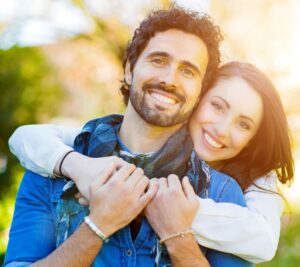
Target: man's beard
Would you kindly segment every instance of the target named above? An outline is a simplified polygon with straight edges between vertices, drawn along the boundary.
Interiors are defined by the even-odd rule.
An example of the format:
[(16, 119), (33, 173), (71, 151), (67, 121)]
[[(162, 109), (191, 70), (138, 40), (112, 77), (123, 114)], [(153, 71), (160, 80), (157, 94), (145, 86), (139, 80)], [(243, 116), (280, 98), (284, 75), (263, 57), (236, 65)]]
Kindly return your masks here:
[[(176, 125), (185, 122), (189, 117), (192, 113), (193, 109), (184, 112), (183, 113), (181, 107), (186, 103), (185, 96), (175, 91), (175, 89), (168, 89), (164, 84), (160, 83), (150, 84), (143, 84), (142, 90), (133, 90), (133, 88), (130, 88), (130, 101), (133, 107), (140, 117), (148, 123), (157, 126), (164, 127), (168, 127)], [(171, 115), (164, 114), (163, 108), (158, 106), (155, 108), (150, 107), (147, 102), (146, 98), (147, 90), (149, 89), (156, 89), (162, 91), (168, 92), (169, 94), (173, 94), (181, 103), (178, 109), (178, 111)]]

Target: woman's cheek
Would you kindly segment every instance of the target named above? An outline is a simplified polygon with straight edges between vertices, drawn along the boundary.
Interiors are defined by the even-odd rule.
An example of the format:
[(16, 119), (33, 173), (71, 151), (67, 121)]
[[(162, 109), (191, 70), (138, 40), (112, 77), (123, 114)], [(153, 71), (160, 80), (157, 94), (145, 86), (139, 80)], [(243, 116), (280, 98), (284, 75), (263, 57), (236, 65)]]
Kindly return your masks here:
[(208, 104), (204, 104), (198, 109), (197, 113), (197, 117), (198, 121), (200, 124), (208, 120), (211, 116), (212, 115), (211, 112), (210, 108)]
[(245, 133), (241, 132), (243, 133), (235, 133), (232, 137), (232, 143), (235, 148), (240, 151), (247, 145), (251, 138), (251, 135), (249, 133)]

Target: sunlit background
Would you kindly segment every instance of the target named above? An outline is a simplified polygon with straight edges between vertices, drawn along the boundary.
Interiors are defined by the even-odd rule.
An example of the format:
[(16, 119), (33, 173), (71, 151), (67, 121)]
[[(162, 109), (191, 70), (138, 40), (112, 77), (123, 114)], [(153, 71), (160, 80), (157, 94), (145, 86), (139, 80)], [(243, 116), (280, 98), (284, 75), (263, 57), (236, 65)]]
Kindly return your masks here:
[[(122, 59), (124, 48), (133, 31), (149, 10), (168, 6), (171, 1), (161, 0), (113, 0), (107, 1), (87, 0), (0, 0), (0, 143), (0, 219), (0, 253), (4, 254), (13, 210), (15, 196), (23, 170), (18, 166), (16, 161), (8, 151), (7, 140), (17, 126), (30, 123), (59, 123), (71, 125), (80, 125), (89, 119), (111, 113), (118, 113), (124, 110), (118, 90), (122, 73)], [(284, 216), (282, 235), (277, 255), (273, 261), (262, 266), (297, 266), (300, 262), (300, 222), (299, 218), (300, 208), (300, 116), (300, 1), (294, 0), (178, 0), (176, 4), (201, 12), (207, 12), (221, 28), (225, 38), (222, 45), (223, 63), (232, 60), (241, 60), (250, 62), (257, 66), (270, 76), (281, 95), (289, 121), (294, 141), (293, 145), (296, 167), (295, 181), (290, 188), (281, 188), (288, 201), (288, 215)]]

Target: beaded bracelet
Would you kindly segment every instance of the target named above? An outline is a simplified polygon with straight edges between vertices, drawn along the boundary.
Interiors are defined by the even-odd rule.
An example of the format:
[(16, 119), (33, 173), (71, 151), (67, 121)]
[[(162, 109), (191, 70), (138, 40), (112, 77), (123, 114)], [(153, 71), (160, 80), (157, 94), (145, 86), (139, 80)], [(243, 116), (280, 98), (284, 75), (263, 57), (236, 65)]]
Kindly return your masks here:
[(192, 229), (188, 229), (188, 230), (180, 232), (178, 232), (174, 234), (168, 236), (161, 239), (160, 239), (159, 243), (162, 244), (166, 241), (173, 238), (178, 237), (182, 237), (183, 239), (186, 235), (190, 234), (195, 235), (195, 233)]

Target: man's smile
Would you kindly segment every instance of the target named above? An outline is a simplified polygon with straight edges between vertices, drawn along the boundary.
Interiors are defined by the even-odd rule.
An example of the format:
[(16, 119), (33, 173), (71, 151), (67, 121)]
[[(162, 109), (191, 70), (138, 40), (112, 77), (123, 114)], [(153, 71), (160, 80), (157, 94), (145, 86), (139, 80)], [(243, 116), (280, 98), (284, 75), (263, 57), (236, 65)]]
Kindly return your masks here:
[(164, 103), (162, 104), (172, 105), (177, 104), (179, 101), (175, 95), (174, 97), (174, 94), (167, 93), (163, 91), (155, 89), (153, 90), (149, 90), (147, 93), (153, 98), (158, 101)]

